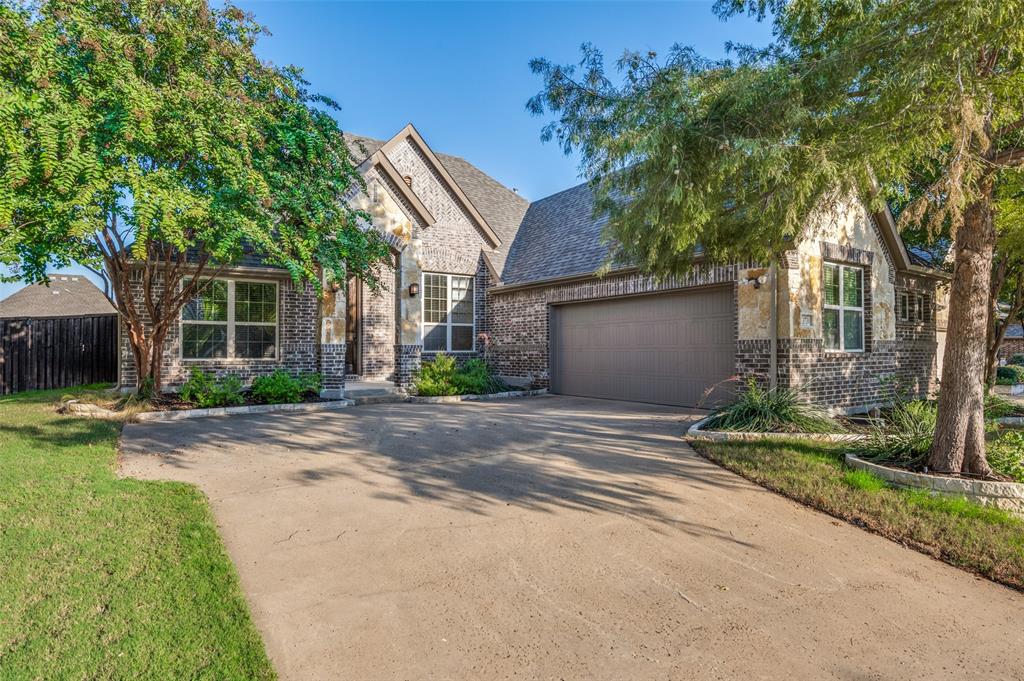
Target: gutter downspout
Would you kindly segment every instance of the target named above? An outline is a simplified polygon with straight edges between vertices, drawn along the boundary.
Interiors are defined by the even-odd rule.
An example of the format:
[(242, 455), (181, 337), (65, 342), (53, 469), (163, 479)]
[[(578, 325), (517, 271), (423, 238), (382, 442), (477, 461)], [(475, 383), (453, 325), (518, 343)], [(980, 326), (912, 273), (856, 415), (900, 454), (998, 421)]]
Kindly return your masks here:
[(777, 270), (776, 264), (773, 262), (769, 268), (769, 276), (771, 288), (770, 333), (769, 381), (769, 387), (773, 390), (777, 387), (778, 377), (777, 357), (778, 353), (778, 293)]

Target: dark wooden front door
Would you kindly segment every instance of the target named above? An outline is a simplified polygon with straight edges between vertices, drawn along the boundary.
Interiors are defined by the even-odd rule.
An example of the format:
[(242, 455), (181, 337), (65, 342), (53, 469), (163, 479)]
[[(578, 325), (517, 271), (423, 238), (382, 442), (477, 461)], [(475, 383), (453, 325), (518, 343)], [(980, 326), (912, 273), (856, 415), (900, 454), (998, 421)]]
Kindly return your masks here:
[(346, 373), (351, 374), (361, 374), (361, 361), (360, 333), (362, 288), (360, 280), (354, 278), (350, 278), (347, 283), (346, 335)]

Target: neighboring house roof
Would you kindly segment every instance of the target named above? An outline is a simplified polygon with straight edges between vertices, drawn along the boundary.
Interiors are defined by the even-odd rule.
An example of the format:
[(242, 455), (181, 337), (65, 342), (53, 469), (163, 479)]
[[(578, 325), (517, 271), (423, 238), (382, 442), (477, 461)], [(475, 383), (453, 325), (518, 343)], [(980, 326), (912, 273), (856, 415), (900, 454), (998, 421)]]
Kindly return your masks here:
[(1016, 322), (1009, 326), (1006, 332), (1004, 339), (1019, 339), (1024, 338), (1024, 326)]
[(84, 276), (75, 274), (52, 274), (49, 286), (42, 284), (27, 285), (0, 302), (0, 319), (22, 318), (72, 317), (116, 314), (116, 311), (101, 291)]
[(608, 216), (594, 216), (594, 196), (590, 187), (584, 183), (537, 201), (530, 204), (509, 253), (502, 278), (507, 285), (552, 279), (581, 274), (592, 274), (603, 264), (608, 254), (608, 247), (601, 237)]

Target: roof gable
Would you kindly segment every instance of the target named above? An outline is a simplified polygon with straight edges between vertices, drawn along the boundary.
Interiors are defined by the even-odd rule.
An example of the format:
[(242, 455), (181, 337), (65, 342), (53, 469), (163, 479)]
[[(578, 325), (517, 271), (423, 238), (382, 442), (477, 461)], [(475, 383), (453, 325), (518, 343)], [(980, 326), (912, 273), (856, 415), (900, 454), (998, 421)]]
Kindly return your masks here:
[(472, 219), (479, 227), (493, 247), (497, 248), (503, 243), (488, 221), (480, 212), (445, 166), (425, 142), (414, 126), (410, 123), (404, 129), (383, 145), (379, 151), (386, 155), (406, 139), (410, 140), (423, 155), (436, 173), (437, 173)]

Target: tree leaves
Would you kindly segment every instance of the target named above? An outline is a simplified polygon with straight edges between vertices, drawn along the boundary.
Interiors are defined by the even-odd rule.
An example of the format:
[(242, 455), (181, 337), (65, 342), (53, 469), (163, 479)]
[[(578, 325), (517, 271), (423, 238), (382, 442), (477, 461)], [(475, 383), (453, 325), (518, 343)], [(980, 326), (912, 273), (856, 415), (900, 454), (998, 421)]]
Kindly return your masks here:
[(52, 0), (30, 7), (20, 2), (0, 1), (0, 223), (5, 227), (0, 246), (0, 260), (18, 266), (28, 280), (40, 279), (48, 267), (73, 258), (95, 266), (100, 256), (93, 236), (116, 220), (134, 257), (144, 257), (150, 244), (169, 244), (180, 250), (205, 249), (221, 264), (234, 262), (251, 251), (318, 287), (320, 283), (318, 256), (340, 278), (351, 258), (351, 272), (372, 279), (387, 254), (379, 235), (346, 240), (347, 257), (331, 250), (339, 234), (359, 226), (343, 198), (363, 181), (352, 163), (335, 120), (320, 108), (334, 106), (329, 99), (310, 93), (299, 69), (262, 64), (251, 51), (263, 28), (237, 8), (210, 9), (205, 2), (162, 2), (99, 0), (87, 3)]

